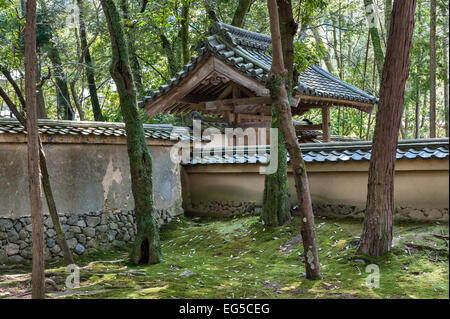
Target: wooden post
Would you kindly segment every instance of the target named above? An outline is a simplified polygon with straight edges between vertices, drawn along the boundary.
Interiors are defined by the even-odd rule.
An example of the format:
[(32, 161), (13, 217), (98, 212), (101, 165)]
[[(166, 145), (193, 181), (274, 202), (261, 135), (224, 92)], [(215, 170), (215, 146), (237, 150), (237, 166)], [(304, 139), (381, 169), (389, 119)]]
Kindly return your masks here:
[(326, 106), (322, 108), (322, 120), (323, 142), (330, 142), (330, 111), (329, 107)]

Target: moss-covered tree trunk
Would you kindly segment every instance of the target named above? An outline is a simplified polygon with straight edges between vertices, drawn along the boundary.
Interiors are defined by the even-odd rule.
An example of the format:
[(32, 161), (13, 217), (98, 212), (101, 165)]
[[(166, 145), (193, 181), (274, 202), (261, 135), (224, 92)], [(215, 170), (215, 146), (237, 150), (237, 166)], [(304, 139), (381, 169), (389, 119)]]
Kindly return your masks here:
[(94, 116), (95, 121), (104, 121), (100, 105), (98, 98), (97, 89), (95, 79), (94, 71), (94, 67), (88, 46), (86, 31), (84, 20), (85, 8), (82, 0), (76, 0), (79, 8), (79, 19), (80, 39), (82, 56), (84, 53), (84, 59), (86, 66), (86, 74), (90, 96), (91, 104)]
[(375, 13), (375, 8), (373, 4), (372, 0), (364, 0), (365, 10), (369, 25), (369, 30), (371, 37), (372, 44), (374, 51), (375, 60), (380, 81), (382, 76), (384, 60), (384, 56), (381, 45), (381, 42), (377, 25), (377, 17)]
[[(279, 130), (278, 139), (278, 166), (277, 170), (274, 174), (266, 175), (261, 217), (264, 224), (275, 226), (279, 226), (286, 222), (290, 217), (290, 204), (288, 192), (287, 167), (287, 151), (285, 146), (283, 133)], [(298, 26), (293, 19), (292, 15), (292, 11), (288, 12), (291, 7), (291, 0), (286, 1), (278, 1), (280, 14), (284, 18), (280, 20), (281, 38), (283, 50), (283, 58), (286, 54), (289, 62), (285, 65), (289, 65), (288, 70), (288, 92), (291, 92), (293, 80), (293, 37), (295, 34)], [(279, 111), (274, 107), (272, 107), (272, 121), (271, 128), (280, 129), (280, 124)]]
[(175, 49), (175, 40), (173, 44), (167, 39), (167, 38), (164, 34), (160, 34), (160, 38), (162, 43), (162, 46), (168, 61), (168, 70), (169, 74), (171, 77), (175, 75), (179, 70), (179, 62)]
[(279, 113), (280, 127), (283, 133), (286, 146), (290, 156), (290, 162), (295, 182), (300, 214), (300, 231), (302, 236), (304, 251), (306, 274), (307, 279), (320, 279), (321, 275), (315, 238), (314, 219), (306, 169), (295, 131), (292, 121), (292, 115), (286, 87), (287, 73), (284, 66), (282, 44), (280, 33), (280, 26), (276, 0), (268, 0), (268, 8), (270, 20), (270, 27), (272, 39), (272, 63), (268, 78), (268, 84), (273, 100), (273, 104), (277, 109)]
[[(129, 60), (134, 82), (137, 92), (138, 96), (141, 97), (145, 95), (145, 91), (142, 82), (141, 72), (141, 68), (136, 51), (135, 39), (136, 37), (136, 29), (134, 24), (130, 24), (129, 27), (125, 27), (125, 32), (127, 40), (129, 56)], [(124, 24), (129, 23), (128, 18), (129, 20), (128, 0), (121, 0), (121, 7), (123, 14)], [(142, 4), (141, 12), (145, 11), (146, 1), (143, 1)]]
[(137, 232), (136, 237), (130, 257), (135, 263), (144, 264), (152, 264), (159, 263), (161, 259), (161, 252), (158, 226), (154, 214), (155, 210), (153, 201), (152, 178), (152, 159), (148, 149), (141, 120), (137, 109), (136, 94), (129, 64), (127, 46), (119, 13), (113, 0), (101, 0), (102, 7), (107, 21), (112, 47), (112, 58), (110, 72), (116, 84), (119, 96), (122, 113), (124, 119), (127, 138), (127, 145), (130, 167), (132, 188), (135, 204), (135, 212)]
[(53, 68), (53, 76), (55, 81), (56, 87), (57, 102), (58, 108), (58, 113), (63, 120), (74, 120), (74, 112), (71, 105), (70, 100), (70, 96), (68, 88), (66, 76), (62, 66), (61, 61), (58, 50), (52, 42), (50, 41), (48, 52), (49, 59), (51, 60)]
[[(284, 137), (282, 132), (278, 130), (278, 139), (276, 142), (278, 145), (278, 151), (277, 155), (278, 165), (276, 173), (265, 175), (264, 189), (262, 206), (261, 219), (264, 224), (270, 226), (280, 226), (290, 219), (290, 204), (288, 192), (287, 165), (287, 152), (284, 143)], [(279, 129), (279, 113), (277, 109), (272, 108), (272, 128)]]
[(243, 27), (244, 23), (244, 19), (246, 14), (249, 10), (251, 6), (253, 1), (251, 0), (239, 0), (239, 2), (235, 12), (232, 20), (231, 25), (241, 28)]
[(376, 122), (369, 170), (368, 189), (363, 231), (360, 240), (358, 250), (362, 253), (374, 256), (380, 256), (391, 250), (393, 231), (394, 197), (394, 179), (396, 152), (398, 141), (398, 134), (401, 123), (404, 99), (405, 84), (409, 73), (409, 56), (413, 31), (416, 0), (394, 1), (383, 73), (380, 90), (380, 100), (376, 117)]
[(188, 0), (183, 0), (182, 3), (182, 11), (181, 28), (180, 32), (181, 34), (182, 54), (183, 64), (188, 64), (190, 59), (189, 40), (189, 11), (190, 1)]
[(430, 131), (429, 135), (431, 139), (436, 137), (436, 0), (431, 0), (430, 5), (430, 114)]
[(447, 50), (448, 42), (448, 38), (443, 38), (443, 54), (444, 82), (444, 105), (445, 125), (446, 137), (449, 137), (449, 89), (448, 68), (448, 48)]

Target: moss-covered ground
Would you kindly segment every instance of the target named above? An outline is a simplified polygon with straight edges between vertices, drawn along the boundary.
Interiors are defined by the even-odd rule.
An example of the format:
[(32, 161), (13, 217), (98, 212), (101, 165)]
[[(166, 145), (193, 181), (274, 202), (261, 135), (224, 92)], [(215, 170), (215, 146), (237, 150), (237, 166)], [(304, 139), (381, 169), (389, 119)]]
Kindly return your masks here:
[[(221, 220), (180, 217), (161, 228), (163, 262), (157, 265), (135, 266), (128, 262), (128, 248), (124, 245), (76, 258), (76, 262), (80, 269), (80, 288), (72, 289), (64, 288), (67, 274), (61, 260), (47, 263), (47, 276), (58, 285), (60, 291), (53, 291), (49, 285), (48, 298), (449, 298), (448, 224), (430, 223), (396, 223), (394, 234), (394, 247), (390, 253), (380, 258), (356, 255), (356, 247), (362, 226), (361, 220), (334, 220), (316, 217), (316, 228), (320, 262), (324, 280), (310, 281), (305, 278), (302, 254), (303, 248), (298, 235), (299, 223), (298, 217), (284, 227), (268, 228), (261, 224), (257, 216), (247, 216)], [(0, 298), (16, 297), (23, 298), (29, 297), (30, 285), (30, 265), (20, 266), (0, 266)], [(379, 288), (367, 286), (366, 279), (369, 274), (365, 269), (370, 263), (379, 266)]]

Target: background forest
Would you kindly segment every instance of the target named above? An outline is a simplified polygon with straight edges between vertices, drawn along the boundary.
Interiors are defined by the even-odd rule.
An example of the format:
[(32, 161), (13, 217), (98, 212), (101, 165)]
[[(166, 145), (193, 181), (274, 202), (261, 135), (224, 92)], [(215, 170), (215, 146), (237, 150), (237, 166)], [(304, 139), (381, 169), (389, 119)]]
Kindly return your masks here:
[[(107, 24), (98, 0), (38, 0), (37, 26), (38, 74), (37, 81), (39, 118), (109, 121), (122, 121), (118, 96), (109, 71), (111, 52)], [(130, 62), (139, 97), (144, 96), (149, 89), (156, 89), (174, 75), (194, 55), (196, 42), (206, 35), (211, 23), (207, 14), (211, 9), (215, 12), (218, 20), (258, 32), (270, 34), (266, 0), (168, 0), (148, 1), (117, 0), (123, 16), (130, 57)], [(300, 26), (296, 46), (296, 64), (300, 70), (305, 63), (305, 50), (315, 56), (321, 66), (337, 77), (377, 96), (380, 85), (380, 76), (387, 39), (389, 16), (392, 0), (359, 0), (304, 1), (293, 1), (295, 17)], [(401, 138), (433, 138), (433, 123), (436, 127), (436, 137), (448, 137), (448, 64), (449, 10), (447, 0), (418, 0), (410, 60), (410, 75), (407, 82), (401, 133)], [(23, 45), (23, 30), (25, 23), (24, 0), (0, 0), (0, 67), (9, 70), (23, 88), (24, 84)], [(331, 133), (365, 139), (372, 139), (375, 117), (350, 108), (333, 108), (331, 115)], [(185, 124), (186, 117), (160, 114), (150, 120), (142, 110), (143, 122)], [(321, 122), (320, 111), (312, 110), (303, 116), (315, 122)], [(0, 84), (11, 97), (17, 98), (4, 77), (0, 76)], [(0, 116), (10, 116), (7, 107), (0, 102)], [(435, 46), (435, 55), (430, 52)]]

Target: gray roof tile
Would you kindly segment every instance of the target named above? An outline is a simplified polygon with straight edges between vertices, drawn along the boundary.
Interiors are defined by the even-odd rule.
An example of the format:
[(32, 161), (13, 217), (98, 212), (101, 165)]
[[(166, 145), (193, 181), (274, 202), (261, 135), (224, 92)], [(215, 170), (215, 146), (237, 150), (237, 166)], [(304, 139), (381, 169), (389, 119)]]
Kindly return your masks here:
[[(126, 136), (125, 127), (124, 123), (102, 122), (80, 122), (72, 121), (50, 120), (38, 120), (39, 130), (40, 134), (61, 135), (78, 135), (113, 136)], [(179, 130), (179, 128), (171, 125), (155, 124), (143, 124), (145, 137), (150, 138), (167, 140), (171, 139), (172, 134), (173, 138), (178, 140), (187, 138), (186, 134), (183, 134), (183, 130)], [(21, 124), (16, 119), (0, 118), (0, 134), (10, 133), (15, 134), (25, 134), (26, 132)], [(192, 136), (188, 138), (192, 140)]]
[[(300, 144), (304, 160), (307, 163), (341, 162), (362, 161), (369, 161), (371, 153), (371, 142), (360, 142), (330, 143), (324, 143)], [(396, 160), (435, 159), (449, 159), (449, 138), (442, 138), (440, 139), (412, 140), (403, 140), (399, 141), (396, 155)], [(222, 156), (215, 156), (211, 155), (202, 157), (197, 153), (194, 154), (193, 159), (186, 165), (231, 164), (266, 164), (270, 155), (270, 150), (267, 146), (263, 146), (263, 150), (258, 150), (256, 154), (249, 154), (246, 148), (239, 147), (235, 149), (226, 148), (221, 150)], [(210, 154), (215, 154), (212, 149)]]

